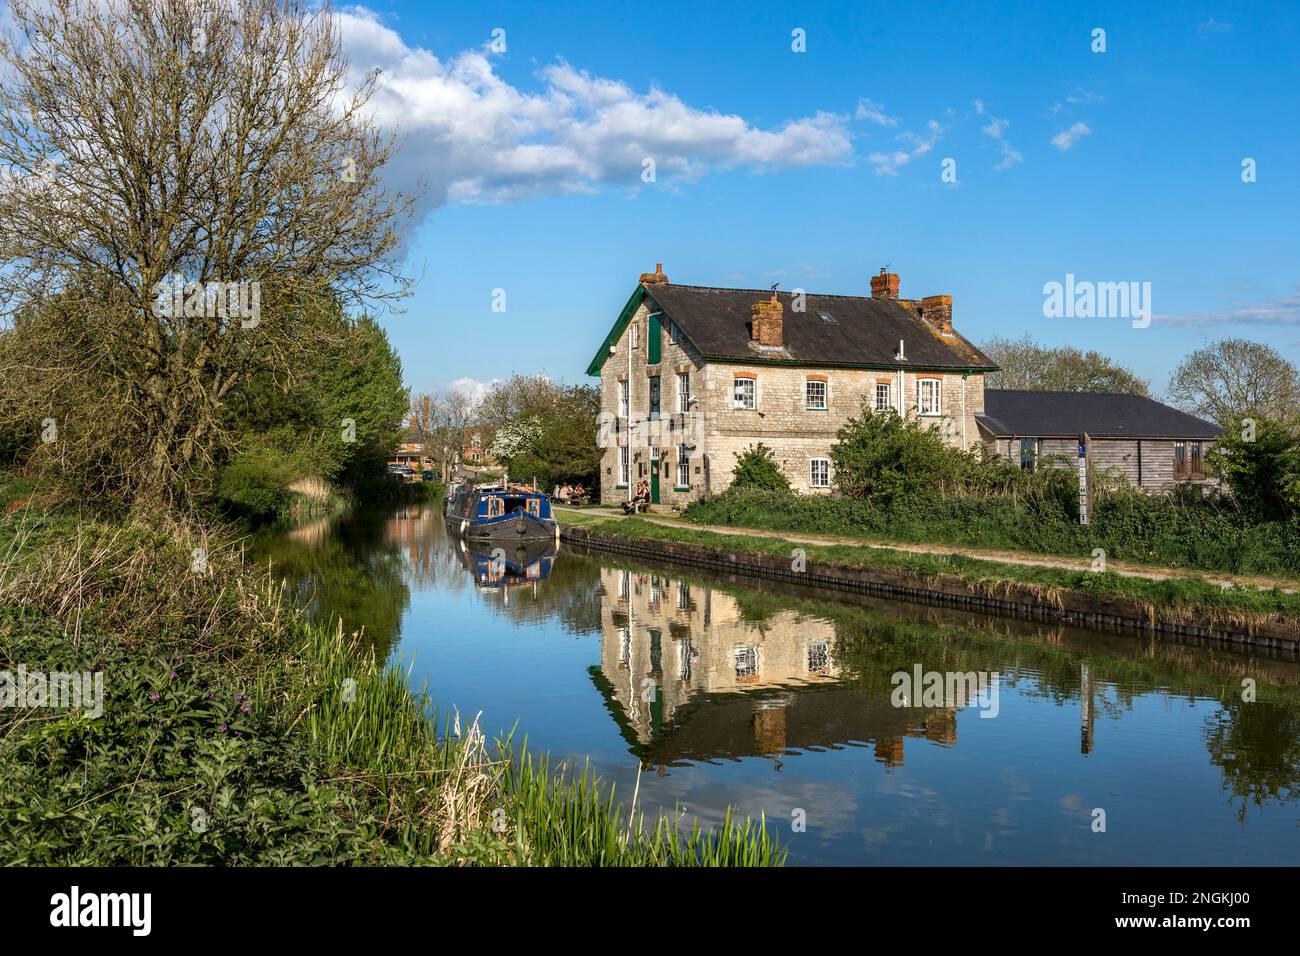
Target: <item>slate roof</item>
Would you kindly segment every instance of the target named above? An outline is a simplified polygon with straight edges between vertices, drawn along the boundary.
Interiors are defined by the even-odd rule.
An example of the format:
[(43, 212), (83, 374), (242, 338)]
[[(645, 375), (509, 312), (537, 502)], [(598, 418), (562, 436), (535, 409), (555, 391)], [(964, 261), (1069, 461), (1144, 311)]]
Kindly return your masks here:
[(1223, 433), (1220, 427), (1151, 399), (1131, 394), (1034, 391), (984, 389), (985, 413), (976, 417), (980, 425), (996, 437), (1073, 437), (1085, 432), (1094, 437), (1196, 439), (1215, 439)]
[[(783, 349), (773, 352), (753, 347), (749, 328), (752, 303), (771, 296), (770, 290), (731, 289), (662, 283), (646, 285), (647, 294), (701, 352), (706, 360), (736, 362), (772, 361), (797, 365), (903, 367), (964, 370), (997, 368), (993, 362), (958, 333), (946, 337), (896, 301), (863, 297), (805, 294), (805, 312), (794, 312), (792, 292), (777, 293), (783, 305)], [(901, 338), (907, 361), (901, 363), (894, 359)], [(834, 321), (822, 319), (823, 312)]]

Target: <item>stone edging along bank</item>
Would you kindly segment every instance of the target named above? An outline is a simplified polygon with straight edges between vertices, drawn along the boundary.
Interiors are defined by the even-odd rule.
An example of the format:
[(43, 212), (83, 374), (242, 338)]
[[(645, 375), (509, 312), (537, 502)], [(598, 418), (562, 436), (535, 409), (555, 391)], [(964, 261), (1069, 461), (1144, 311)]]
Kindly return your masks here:
[(1196, 623), (1161, 615), (1143, 600), (1119, 595), (1106, 595), (1009, 581), (997, 583), (967, 581), (955, 575), (918, 573), (884, 568), (863, 568), (809, 559), (803, 572), (792, 571), (788, 557), (656, 539), (631, 539), (595, 532), (583, 527), (561, 525), (561, 540), (601, 551), (680, 564), (726, 573), (841, 592), (859, 593), (1027, 619), (1096, 629), (1128, 631), (1215, 643), (1259, 646), (1300, 653), (1300, 630), (1268, 621), (1251, 627), (1228, 623)]

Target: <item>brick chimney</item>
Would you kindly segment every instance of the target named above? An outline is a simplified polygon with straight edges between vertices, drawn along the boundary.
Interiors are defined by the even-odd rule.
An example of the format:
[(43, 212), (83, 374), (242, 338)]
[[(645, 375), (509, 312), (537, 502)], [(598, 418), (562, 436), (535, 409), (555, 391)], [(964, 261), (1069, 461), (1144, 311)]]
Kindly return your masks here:
[(920, 308), (921, 316), (938, 330), (941, 334), (948, 335), (953, 334), (952, 314), (952, 295), (933, 295), (922, 298)]
[(900, 278), (898, 274), (890, 273), (883, 267), (879, 275), (871, 277), (870, 283), (872, 294), (872, 298), (897, 300), (899, 298)]
[(658, 283), (667, 283), (670, 279), (662, 272), (662, 263), (657, 263), (655, 273), (645, 273), (641, 274), (639, 281), (641, 285), (648, 285)]
[(751, 307), (751, 339), (760, 346), (779, 348), (783, 346), (783, 305), (774, 293), (771, 298), (753, 303)]

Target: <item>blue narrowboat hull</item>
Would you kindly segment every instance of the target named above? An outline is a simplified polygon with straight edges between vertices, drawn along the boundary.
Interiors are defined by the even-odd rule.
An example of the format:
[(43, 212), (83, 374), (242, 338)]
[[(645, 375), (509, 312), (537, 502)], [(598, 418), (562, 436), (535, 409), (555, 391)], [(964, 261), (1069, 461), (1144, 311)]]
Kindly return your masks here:
[(540, 493), (492, 486), (481, 488), (463, 486), (449, 496), (445, 504), (447, 522), (451, 530), (471, 541), (500, 542), (553, 541), (557, 538), (558, 524), (551, 516), (550, 502)]

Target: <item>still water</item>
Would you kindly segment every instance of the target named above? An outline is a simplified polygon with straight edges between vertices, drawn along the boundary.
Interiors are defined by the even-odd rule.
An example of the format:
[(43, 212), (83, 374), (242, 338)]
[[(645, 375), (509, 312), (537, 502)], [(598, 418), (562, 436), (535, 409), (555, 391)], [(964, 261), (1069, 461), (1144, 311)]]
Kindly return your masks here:
[[(769, 823), (800, 864), (973, 865), (1028, 864), (1286, 864), (1300, 860), (1300, 664), (1261, 652), (1231, 652), (866, 598), (826, 599), (807, 592), (574, 553), (505, 555), (505, 564), (467, 552), (445, 528), (437, 507), (421, 506), (304, 525), (259, 542), (257, 552), (288, 580), (296, 597), (322, 620), (337, 616), (425, 689), (443, 714), (458, 710), (463, 723), (478, 714), (485, 733), (526, 736), (529, 749), (588, 762), (628, 800), (639, 776), (639, 806), (716, 822), (727, 807)], [(909, 692), (893, 675), (915, 675), (969, 673), (985, 683), (951, 686), (937, 698)], [(1243, 701), (1243, 679), (1255, 681), (1256, 700)]]

